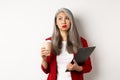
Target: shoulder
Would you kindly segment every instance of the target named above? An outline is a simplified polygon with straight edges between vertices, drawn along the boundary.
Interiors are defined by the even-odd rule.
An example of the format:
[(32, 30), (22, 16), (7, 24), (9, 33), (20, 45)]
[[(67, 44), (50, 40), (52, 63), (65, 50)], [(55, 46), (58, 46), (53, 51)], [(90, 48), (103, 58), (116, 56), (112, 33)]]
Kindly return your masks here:
[(80, 37), (83, 47), (88, 47), (88, 44), (86, 39), (82, 37)]

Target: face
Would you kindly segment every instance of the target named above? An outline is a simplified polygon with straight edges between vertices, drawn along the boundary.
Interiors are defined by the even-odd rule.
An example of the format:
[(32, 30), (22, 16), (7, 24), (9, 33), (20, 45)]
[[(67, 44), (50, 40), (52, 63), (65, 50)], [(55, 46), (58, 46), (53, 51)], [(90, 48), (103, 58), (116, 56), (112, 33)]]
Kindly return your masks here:
[(64, 12), (61, 12), (57, 15), (56, 20), (56, 24), (58, 27), (60, 31), (68, 31), (70, 27), (71, 23), (70, 19), (68, 17)]

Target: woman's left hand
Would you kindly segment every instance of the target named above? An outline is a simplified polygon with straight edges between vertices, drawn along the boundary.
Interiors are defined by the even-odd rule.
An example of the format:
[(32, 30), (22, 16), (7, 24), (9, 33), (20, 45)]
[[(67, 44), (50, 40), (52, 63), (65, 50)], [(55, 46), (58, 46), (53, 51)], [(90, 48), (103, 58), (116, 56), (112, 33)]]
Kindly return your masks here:
[(73, 59), (74, 64), (68, 63), (67, 68), (69, 71), (74, 71), (74, 70), (79, 72), (83, 70), (83, 67), (78, 65), (76, 61), (74, 60)]

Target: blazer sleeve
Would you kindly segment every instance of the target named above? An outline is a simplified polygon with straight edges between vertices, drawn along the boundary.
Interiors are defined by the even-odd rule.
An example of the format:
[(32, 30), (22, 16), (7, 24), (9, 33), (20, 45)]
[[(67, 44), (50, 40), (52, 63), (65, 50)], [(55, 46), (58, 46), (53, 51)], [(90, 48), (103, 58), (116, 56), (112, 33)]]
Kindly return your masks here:
[(48, 74), (50, 72), (49, 61), (48, 60), (49, 58), (47, 56), (47, 60), (45, 61), (47, 61), (47, 65), (48, 65), (46, 69), (44, 68), (42, 64), (41, 65), (41, 69), (42, 69), (44, 73)]
[[(83, 65), (83, 71), (81, 72), (85, 73), (90, 72), (92, 69), (91, 61), (90, 56)], [(82, 43), (83, 47), (88, 47), (88, 45), (87, 41), (83, 38), (81, 38)]]
[[(47, 57), (46, 60), (48, 67), (47, 65), (47, 69), (44, 68), (42, 64), (41, 65), (41, 69), (42, 69), (45, 74), (46, 72), (46, 74), (50, 72), (50, 64), (49, 66), (50, 62), (51, 53), (50, 51), (50, 56)], [(51, 37), (45, 39), (47, 42), (47, 40), (51, 40)]]

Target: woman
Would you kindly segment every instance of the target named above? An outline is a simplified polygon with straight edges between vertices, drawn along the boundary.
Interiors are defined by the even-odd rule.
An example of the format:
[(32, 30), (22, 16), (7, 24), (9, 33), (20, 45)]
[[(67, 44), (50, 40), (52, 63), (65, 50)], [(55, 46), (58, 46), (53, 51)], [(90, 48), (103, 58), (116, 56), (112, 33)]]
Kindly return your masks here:
[[(83, 74), (91, 71), (92, 68), (91, 63), (90, 56), (83, 65), (79, 66), (74, 59), (74, 64), (72, 64), (70, 63), (74, 56), (75, 56), (78, 49), (79, 48), (84, 47), (88, 47), (87, 43), (85, 39), (79, 36), (74, 20), (73, 14), (72, 13), (69, 9), (65, 8), (62, 8), (58, 10), (55, 16), (54, 27), (54, 28), (53, 32), (52, 37), (47, 38), (46, 41), (51, 43), (51, 49), (50, 51), (43, 47), (42, 49), (41, 47), (41, 54), (42, 60), (41, 67), (42, 69), (46, 74), (49, 73), (48, 76), (47, 80), (84, 80)], [(70, 72), (65, 72), (66, 69), (70, 70), (68, 71)]]

